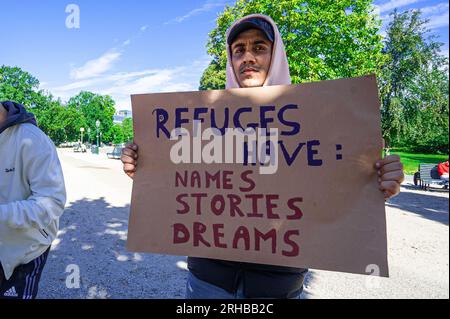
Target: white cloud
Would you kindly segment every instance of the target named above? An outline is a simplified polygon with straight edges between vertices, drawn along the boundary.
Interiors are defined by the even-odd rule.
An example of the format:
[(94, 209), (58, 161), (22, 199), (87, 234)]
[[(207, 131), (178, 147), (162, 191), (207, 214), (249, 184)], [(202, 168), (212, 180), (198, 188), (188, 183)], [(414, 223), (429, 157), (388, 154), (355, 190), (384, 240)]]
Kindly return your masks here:
[[(142, 93), (189, 91), (197, 90), (201, 76), (210, 62), (210, 57), (206, 56), (188, 65), (161, 69), (154, 69), (131, 72), (123, 72), (112, 74), (107, 74), (119, 60), (126, 51), (126, 47), (142, 36), (145, 31), (149, 29), (149, 25), (142, 25), (137, 33), (124, 41), (118, 46), (109, 50), (100, 57), (90, 60), (80, 67), (71, 67), (70, 76), (73, 82), (58, 86), (51, 85), (50, 83), (45, 83), (45, 89), (55, 97), (60, 98), (63, 102), (67, 102), (70, 98), (76, 95), (81, 91), (90, 91), (97, 94), (110, 95), (116, 102), (116, 108), (121, 109), (131, 109), (131, 104), (130, 95)], [(202, 6), (189, 12), (184, 15), (171, 20), (165, 23), (179, 23), (192, 17), (211, 10), (217, 7), (225, 5), (227, 0), (207, 0)], [(118, 42), (117, 38), (114, 42)]]
[(97, 79), (92, 79), (84, 80), (73, 82), (64, 86), (54, 87), (53, 90), (60, 92), (64, 92), (76, 90), (88, 87), (94, 85), (103, 81), (103, 79), (101, 78), (95, 78)]
[(421, 13), (425, 16), (430, 15), (438, 14), (449, 10), (449, 3), (439, 3), (439, 4), (432, 6), (431, 6), (420, 8)]
[(130, 94), (165, 92), (192, 91), (198, 89), (200, 77), (211, 60), (206, 56), (184, 66), (176, 66), (172, 68), (157, 69), (153, 69), (131, 72), (124, 72), (100, 76), (95, 78), (78, 81), (61, 86), (50, 88), (47, 89), (56, 97), (58, 97), (67, 102), (69, 98), (78, 94), (81, 90), (85, 90), (104, 95), (110, 95), (116, 102), (116, 109), (131, 109), (131, 103)]
[(430, 29), (434, 29), (445, 26), (449, 26), (449, 3), (440, 3), (436, 5), (420, 8), (423, 17), (427, 18), (429, 21), (426, 26)]
[(101, 90), (102, 94), (113, 95), (113, 94), (120, 95), (138, 94), (147, 93), (153, 91), (160, 88), (165, 84), (169, 84), (177, 73), (183, 72), (183, 68), (176, 68), (174, 69), (166, 69), (151, 71), (153, 74), (141, 77), (131, 77), (131, 81), (121, 81), (118, 83), (114, 83), (115, 85), (107, 89)]
[(187, 19), (200, 14), (204, 12), (208, 12), (217, 7), (220, 7), (225, 5), (225, 1), (211, 1), (209, 0), (200, 7), (192, 10), (186, 14), (182, 16), (177, 17), (171, 20), (166, 22), (165, 24), (176, 23), (180, 23)]
[[(429, 29), (434, 29), (447, 26), (449, 25), (449, 4), (444, 2), (434, 5), (421, 8), (416, 8), (412, 10), (420, 10), (422, 18), (428, 19), (430, 21), (425, 25)], [(380, 17), (383, 25), (380, 33), (384, 38), (386, 34), (386, 29), (388, 25), (392, 20), (392, 16), (389, 15), (389, 12), (386, 13)], [(397, 3), (401, 0), (393, 0), (395, 1), (390, 1), (384, 5)], [(405, 6), (407, 2), (403, 0), (401, 1)], [(408, 4), (412, 4), (409, 1)]]
[(430, 20), (426, 25), (426, 27), (430, 29), (434, 29), (446, 26), (450, 25), (449, 24), (449, 13), (448, 11), (442, 14), (428, 17), (429, 21)]
[(383, 29), (393, 20), (393, 17), (389, 15), (384, 15), (380, 17), (381, 21), (382, 19)]
[(380, 12), (381, 13), (379, 5), (374, 5), (376, 4), (372, 5), (372, 11), (374, 15), (379, 16), (380, 16)]
[(69, 76), (73, 79), (78, 80), (90, 78), (98, 76), (110, 70), (115, 62), (119, 60), (122, 54), (122, 53), (118, 52), (114, 50), (110, 50), (98, 58), (91, 60), (87, 62), (81, 67), (72, 69)]
[(378, 5), (378, 10), (379, 8), (380, 13), (382, 13), (393, 10), (394, 9), (403, 7), (408, 6), (415, 3), (420, 2), (425, 0), (390, 0), (386, 2)]

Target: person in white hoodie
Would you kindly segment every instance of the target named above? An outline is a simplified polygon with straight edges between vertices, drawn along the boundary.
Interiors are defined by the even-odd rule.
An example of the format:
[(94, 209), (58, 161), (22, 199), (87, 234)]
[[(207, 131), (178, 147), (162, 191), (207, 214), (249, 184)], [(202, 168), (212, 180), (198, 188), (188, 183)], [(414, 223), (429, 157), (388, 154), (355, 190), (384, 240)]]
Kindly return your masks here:
[(59, 224), (59, 219), (63, 212), (66, 200), (66, 193), (62, 169), (53, 143), (36, 125), (36, 121), (32, 113), (28, 113), (22, 105), (8, 101), (0, 103), (0, 258), (0, 298), (23, 299), (34, 299), (37, 295), (40, 278), (53, 240), (56, 236)]
[[(303, 290), (303, 283), (307, 270), (305, 269), (219, 260), (213, 259), (188, 257), (188, 263), (189, 273), (188, 277), (186, 297), (190, 299), (203, 299), (216, 298), (220, 299), (247, 298), (299, 298)], [(277, 27), (271, 18), (263, 15), (253, 14), (236, 21), (227, 31), (227, 51), (226, 88), (242, 88), (275, 85), (286, 85), (291, 83), (288, 63), (283, 43)], [(400, 184), (404, 178), (402, 165), (398, 156), (391, 155), (373, 165), (378, 169), (380, 190), (384, 193), (386, 199), (399, 194)], [(137, 167), (138, 147), (135, 143), (124, 148), (122, 156), (123, 168), (126, 174), (133, 178)]]

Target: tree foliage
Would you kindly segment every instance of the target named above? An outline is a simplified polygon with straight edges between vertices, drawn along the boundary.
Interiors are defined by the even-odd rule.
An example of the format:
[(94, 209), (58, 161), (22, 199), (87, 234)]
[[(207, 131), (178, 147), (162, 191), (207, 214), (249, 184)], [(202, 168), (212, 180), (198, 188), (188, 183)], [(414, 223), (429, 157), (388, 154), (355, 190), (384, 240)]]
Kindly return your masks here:
[(0, 69), (0, 100), (9, 100), (14, 101), (23, 105), (29, 107), (33, 106), (34, 101), (37, 97), (38, 93), (39, 81), (37, 79), (27, 72), (22, 71), (19, 67), (9, 67), (1, 64)]
[(133, 139), (134, 134), (133, 133), (133, 122), (131, 118), (127, 118), (123, 120), (122, 125), (122, 129), (124, 138), (124, 142), (129, 143), (127, 142), (131, 142)]
[[(0, 100), (10, 100), (22, 104), (31, 112), (36, 116), (38, 125), (57, 145), (66, 142), (71, 142), (81, 140), (81, 135), (80, 128), (84, 128), (84, 141), (96, 141), (97, 128), (95, 124), (98, 119), (101, 122), (99, 130), (102, 134), (102, 142), (112, 142), (114, 138), (117, 143), (124, 142), (124, 129), (121, 125), (119, 134), (113, 123), (113, 116), (115, 112), (114, 103), (112, 98), (108, 96), (104, 96), (84, 91), (73, 97), (64, 106), (60, 99), (56, 99), (49, 93), (39, 89), (39, 82), (37, 78), (17, 67), (11, 67), (3, 65), (0, 68)], [(132, 140), (132, 132), (130, 135), (128, 123), (127, 129), (127, 133)], [(90, 127), (90, 133), (87, 137), (88, 131)]]
[(208, 52), (212, 57), (212, 62), (204, 72), (200, 84), (200, 89), (213, 89), (224, 88), (225, 84), (226, 52), (226, 31), (235, 20), (252, 13), (260, 13), (270, 16), (278, 26), (284, 42), (289, 63), (293, 83), (334, 79), (364, 75), (378, 72), (382, 62), (382, 39), (379, 34), (380, 20), (372, 12), (372, 0), (337, 0), (333, 1), (313, 0), (283, 0), (279, 1), (265, 0), (239, 0), (232, 6), (227, 6), (217, 19), (217, 26), (210, 32), (207, 46)]
[[(235, 20), (252, 13), (261, 13), (272, 17), (278, 26), (285, 45), (293, 83), (360, 76), (372, 73), (377, 74), (380, 91), (383, 136), (389, 145), (395, 147), (399, 146), (426, 153), (448, 153), (449, 135), (449, 90), (448, 59), (439, 54), (442, 44), (437, 42), (426, 27), (428, 21), (421, 18), (420, 11), (393, 12), (383, 41), (380, 32), (380, 20), (372, 11), (372, 0), (282, 0), (278, 1), (260, 0), (237, 0), (233, 6), (227, 6), (217, 19), (217, 26), (210, 32), (207, 49), (212, 58), (200, 81), (200, 90), (224, 88), (226, 79), (226, 56), (225, 37), (226, 31)], [(133, 124), (131, 119), (125, 119), (121, 125), (113, 125), (114, 103), (113, 98), (84, 91), (73, 97), (65, 104), (50, 94), (39, 89), (39, 80), (21, 68), (2, 65), (0, 69), (0, 100), (11, 100), (22, 104), (35, 114), (40, 128), (57, 144), (68, 141), (80, 140), (80, 127), (85, 128), (85, 140), (96, 141), (97, 134), (96, 121), (101, 123), (99, 130), (102, 134), (102, 141), (118, 143), (133, 141)]]
[(85, 129), (90, 128), (90, 133), (89, 140), (96, 140), (97, 130), (96, 124), (97, 120), (100, 121), (99, 131), (102, 132), (102, 142), (112, 142), (114, 137), (113, 124), (113, 116), (115, 112), (114, 104), (115, 104), (114, 100), (109, 96), (104, 96), (85, 91), (83, 91), (68, 100), (67, 108), (77, 110), (85, 120)]
[(448, 93), (448, 59), (439, 54), (442, 43), (435, 42), (435, 37), (430, 34), (426, 27), (427, 20), (421, 18), (420, 11), (408, 11), (401, 13), (394, 11), (391, 15), (392, 20), (387, 29), (384, 52), (385, 60), (379, 81), (382, 104), (381, 110), (383, 134), (386, 142), (394, 146), (405, 146), (415, 151), (448, 153), (448, 118), (449, 114)]
[(216, 27), (210, 32), (207, 49), (212, 58), (211, 63), (204, 72), (200, 81), (200, 90), (224, 89), (226, 80), (226, 31), (234, 21), (249, 14), (258, 13), (270, 16), (278, 26), (285, 45), (293, 83), (352, 77), (373, 73), (377, 74), (380, 89), (382, 124), (383, 135), (388, 145), (406, 147), (413, 151), (448, 153), (448, 117), (449, 113), (448, 98), (448, 60), (439, 54), (442, 44), (435, 41), (426, 28), (427, 20), (422, 19), (420, 11), (393, 12), (384, 41), (380, 33), (380, 19), (372, 12), (372, 0), (338, 0), (334, 1), (312, 0), (284, 0), (280, 1), (258, 0), (239, 0), (232, 6), (227, 6), (217, 19)]

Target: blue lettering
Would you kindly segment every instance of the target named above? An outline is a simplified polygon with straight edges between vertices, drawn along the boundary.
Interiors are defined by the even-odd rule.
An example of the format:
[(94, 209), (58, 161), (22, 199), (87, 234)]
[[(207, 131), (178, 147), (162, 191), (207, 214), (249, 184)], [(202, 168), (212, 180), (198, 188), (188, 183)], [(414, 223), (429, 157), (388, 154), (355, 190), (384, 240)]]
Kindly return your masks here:
[(156, 110), (156, 134), (158, 139), (160, 136), (160, 131), (161, 131), (165, 134), (167, 138), (170, 138), (170, 133), (166, 127), (165, 126), (169, 118), (167, 111), (161, 108), (158, 108), (151, 113), (153, 114)]
[(286, 159), (286, 164), (287, 162), (288, 166), (291, 166), (298, 154), (302, 148), (305, 144), (306, 143), (299, 143), (292, 156), (289, 156), (289, 154), (285, 146), (284, 145), (283, 141), (278, 141), (279, 144), (283, 153), (284, 158)]
[(314, 155), (319, 153), (318, 152), (318, 151), (312, 148), (315, 146), (319, 146), (320, 144), (321, 143), (317, 140), (307, 141), (308, 157), (308, 165), (311, 166), (321, 166), (322, 164), (322, 160), (318, 159), (314, 159)]
[(283, 136), (289, 136), (298, 134), (300, 131), (300, 124), (296, 122), (286, 121), (284, 118), (284, 113), (286, 110), (293, 109), (298, 109), (298, 106), (293, 104), (288, 104), (279, 110), (278, 114), (278, 118), (281, 123), (287, 126), (292, 127), (292, 131), (282, 131), (281, 134)]

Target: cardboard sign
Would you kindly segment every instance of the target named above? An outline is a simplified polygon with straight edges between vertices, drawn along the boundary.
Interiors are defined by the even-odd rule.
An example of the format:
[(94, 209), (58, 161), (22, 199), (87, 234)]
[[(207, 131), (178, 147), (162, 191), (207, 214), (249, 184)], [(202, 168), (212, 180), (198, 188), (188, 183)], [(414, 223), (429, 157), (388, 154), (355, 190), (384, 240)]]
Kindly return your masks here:
[[(135, 142), (139, 147), (139, 159), (133, 187), (127, 249), (135, 251), (202, 257), (226, 260), (388, 276), (386, 225), (383, 193), (378, 190), (377, 174), (373, 164), (380, 158), (382, 146), (379, 105), (375, 76), (294, 85), (195, 92), (132, 95)], [(246, 139), (238, 139), (239, 134), (244, 134)]]

